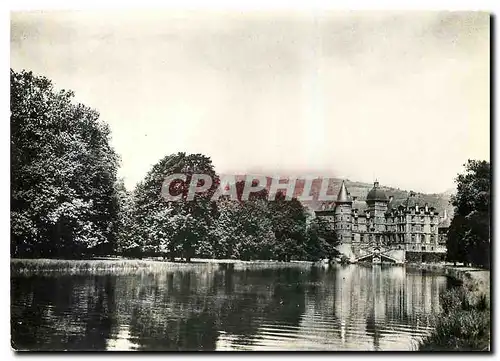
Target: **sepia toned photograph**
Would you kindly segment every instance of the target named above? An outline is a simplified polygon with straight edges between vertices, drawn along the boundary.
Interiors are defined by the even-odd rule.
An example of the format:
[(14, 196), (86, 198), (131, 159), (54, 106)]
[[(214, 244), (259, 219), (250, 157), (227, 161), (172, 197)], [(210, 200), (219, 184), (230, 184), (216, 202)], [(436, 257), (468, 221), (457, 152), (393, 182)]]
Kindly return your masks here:
[(334, 351), (491, 352), (491, 212), (490, 119), (492, 14), (479, 11), (450, 11), (230, 10), (224, 11), (159, 9), (155, 10), (35, 10), (10, 12), (10, 338), (12, 351)]

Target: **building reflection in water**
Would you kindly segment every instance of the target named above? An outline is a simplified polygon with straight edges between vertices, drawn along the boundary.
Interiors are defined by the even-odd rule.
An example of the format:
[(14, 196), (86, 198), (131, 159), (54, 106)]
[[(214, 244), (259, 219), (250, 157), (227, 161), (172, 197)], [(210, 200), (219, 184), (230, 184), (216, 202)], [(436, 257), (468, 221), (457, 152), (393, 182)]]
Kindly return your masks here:
[[(313, 309), (323, 310), (322, 317), (326, 320), (334, 320), (335, 327), (325, 330), (325, 338), (331, 338), (334, 345), (341, 349), (357, 349), (370, 350), (393, 349), (408, 349), (411, 345), (411, 339), (425, 335), (430, 329), (432, 315), (439, 312), (439, 294), (446, 286), (446, 278), (437, 276), (424, 276), (419, 272), (408, 272), (404, 267), (384, 266), (377, 265), (369, 266), (352, 265), (337, 269), (330, 290), (326, 288), (321, 291), (321, 298), (316, 294), (306, 296), (307, 303), (314, 303)], [(332, 308), (333, 318), (324, 312), (328, 308), (328, 302), (332, 302)], [(305, 319), (303, 323), (305, 328), (311, 328), (316, 320), (308, 323)]]

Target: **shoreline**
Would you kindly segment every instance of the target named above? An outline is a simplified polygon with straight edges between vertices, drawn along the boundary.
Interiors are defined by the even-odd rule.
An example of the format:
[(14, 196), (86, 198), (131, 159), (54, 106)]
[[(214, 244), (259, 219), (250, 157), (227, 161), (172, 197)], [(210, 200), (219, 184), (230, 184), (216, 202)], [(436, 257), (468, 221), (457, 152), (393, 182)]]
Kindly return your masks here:
[[(288, 262), (269, 260), (252, 260), (248, 261), (231, 259), (214, 259), (194, 258), (189, 262), (179, 260), (173, 261), (154, 257), (141, 259), (135, 258), (109, 257), (101, 257), (92, 259), (53, 259), (43, 258), (39, 259), (21, 258), (10, 258), (10, 265), (11, 275), (20, 274), (61, 272), (76, 273), (150, 271), (193, 269), (204, 267), (227, 269), (240, 269), (274, 267), (278, 268), (289, 267), (324, 266), (321, 262), (305, 261), (297, 261), (293, 260)], [(396, 265), (388, 264), (387, 266), (405, 267), (409, 269), (425, 271), (454, 278), (462, 283), (462, 287), (489, 295), (490, 283), (490, 271), (473, 267), (455, 266), (441, 263), (431, 264), (406, 263)], [(341, 263), (333, 263), (325, 266), (341, 265)], [(360, 265), (371, 265), (371, 263), (360, 263)]]
[(490, 293), (491, 271), (474, 267), (437, 265), (433, 264), (416, 265), (419, 269), (447, 276), (459, 281), (460, 285), (455, 289), (448, 289), (442, 296), (443, 313), (438, 316), (436, 326), (429, 336), (422, 339), (418, 346), (417, 351), (476, 351), (491, 352), (491, 297)]
[(414, 267), (414, 268), (450, 277), (462, 283), (461, 287), (467, 288), (470, 291), (478, 293), (483, 293), (489, 297), (490, 293), (491, 275), (490, 270), (473, 267), (463, 266), (456, 266), (440, 264), (407, 264), (406, 267)]

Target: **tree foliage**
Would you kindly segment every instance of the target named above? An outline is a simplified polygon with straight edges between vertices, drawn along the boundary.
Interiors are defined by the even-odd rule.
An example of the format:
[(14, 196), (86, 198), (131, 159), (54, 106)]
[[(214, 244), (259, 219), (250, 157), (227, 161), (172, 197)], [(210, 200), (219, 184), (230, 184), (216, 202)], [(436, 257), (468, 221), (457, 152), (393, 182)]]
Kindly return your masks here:
[[(148, 253), (168, 255), (172, 260), (176, 257), (183, 257), (188, 260), (195, 255), (203, 255), (209, 249), (210, 231), (216, 215), (216, 203), (210, 200), (218, 184), (218, 178), (209, 157), (199, 154), (176, 153), (165, 157), (152, 167), (142, 182), (138, 184), (134, 192), (134, 231), (131, 236), (143, 245), (143, 250)], [(193, 200), (187, 201), (189, 186), (193, 174), (206, 174), (213, 180), (212, 186), (206, 192), (196, 193)], [(178, 201), (167, 201), (162, 195), (162, 186), (166, 177), (173, 174), (186, 174), (186, 181), (174, 182), (170, 188), (171, 195), (181, 195), (182, 199)]]
[[(248, 200), (242, 201), (241, 196), (244, 185), (243, 180), (231, 186), (236, 187), (237, 200), (226, 196), (214, 201), (209, 200), (209, 196), (213, 194), (213, 189), (192, 201), (165, 202), (160, 195), (161, 182), (167, 174), (179, 172), (179, 162), (183, 163), (190, 156), (181, 153), (164, 158), (148, 175), (136, 188), (135, 194), (133, 230), (131, 238), (137, 241), (144, 254), (162, 254), (171, 258), (183, 257), (189, 260), (191, 256), (197, 256), (228, 259), (257, 260), (277, 260), (306, 259), (315, 260), (335, 255), (336, 238), (333, 231), (328, 228), (324, 221), (318, 221), (309, 230), (307, 226), (307, 212), (298, 200), (287, 201), (282, 193), (278, 193), (275, 201), (267, 201), (267, 190), (251, 194)], [(186, 184), (172, 186), (180, 194), (186, 195)], [(212, 166), (208, 162), (203, 172), (212, 173)]]
[(219, 258), (230, 258), (247, 260), (256, 259), (269, 259), (273, 258), (272, 250), (276, 242), (275, 236), (272, 227), (270, 211), (267, 200), (267, 192), (264, 190), (256, 194), (251, 194), (248, 201), (241, 201), (241, 196), (244, 182), (240, 181), (235, 184), (237, 190), (238, 200), (232, 200), (228, 198), (223, 198), (218, 202), (219, 216), (213, 231), (213, 256)]
[(56, 91), (49, 79), (23, 71), (19, 73), (10, 70), (11, 92), (11, 254), (15, 256), (48, 257), (73, 257), (85, 254), (103, 254), (112, 252), (114, 247), (115, 223), (118, 210), (114, 189), (118, 158), (109, 143), (110, 133), (108, 126), (100, 120), (96, 111), (83, 105), (72, 103), (72, 91)]
[(269, 201), (273, 229), (276, 239), (276, 245), (274, 248), (274, 253), (278, 259), (288, 261), (292, 259), (301, 259), (304, 254), (304, 245), (306, 241), (306, 236), (307, 214), (303, 205), (295, 198), (287, 201), (284, 192), (278, 192), (274, 201)]
[(305, 252), (308, 259), (314, 261), (322, 259), (332, 259), (340, 254), (335, 248), (339, 243), (338, 237), (333, 228), (331, 223), (320, 217), (315, 217), (309, 223), (307, 229), (307, 241), (305, 247)]
[(134, 209), (135, 201), (132, 193), (126, 189), (122, 178), (116, 183), (115, 187), (117, 202), (119, 210), (116, 226), (116, 237), (117, 239), (116, 250), (118, 254), (140, 256), (141, 250), (141, 245), (136, 238), (131, 235), (134, 233), (135, 222), (134, 224)]
[(485, 161), (469, 160), (466, 166), (465, 172), (456, 178), (457, 188), (457, 194), (453, 196), (451, 201), (456, 210), (448, 232), (447, 244), (449, 260), (469, 263), (489, 267), (491, 246), (490, 241), (490, 194), (491, 176), (490, 163)]

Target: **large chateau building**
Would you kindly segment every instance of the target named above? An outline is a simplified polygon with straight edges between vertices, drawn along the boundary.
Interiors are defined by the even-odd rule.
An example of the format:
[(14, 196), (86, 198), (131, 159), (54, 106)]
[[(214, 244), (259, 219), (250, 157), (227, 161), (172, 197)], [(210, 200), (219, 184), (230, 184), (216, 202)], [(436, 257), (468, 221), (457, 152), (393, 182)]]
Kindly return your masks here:
[(410, 192), (408, 197), (401, 205), (393, 206), (393, 197), (388, 197), (377, 181), (363, 202), (351, 196), (343, 181), (336, 200), (332, 207), (316, 211), (316, 216), (325, 219), (330, 223), (332, 230), (336, 232), (340, 243), (338, 250), (352, 261), (393, 262), (399, 263), (406, 262), (432, 262), (443, 261), (446, 253), (446, 233), (449, 222), (445, 211), (441, 217), (434, 207), (424, 204), (420, 204), (414, 193)]

